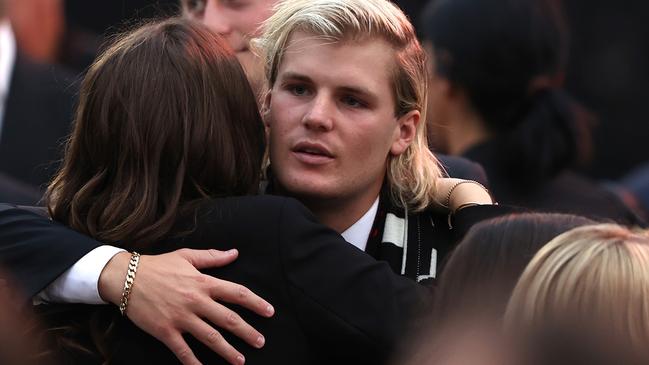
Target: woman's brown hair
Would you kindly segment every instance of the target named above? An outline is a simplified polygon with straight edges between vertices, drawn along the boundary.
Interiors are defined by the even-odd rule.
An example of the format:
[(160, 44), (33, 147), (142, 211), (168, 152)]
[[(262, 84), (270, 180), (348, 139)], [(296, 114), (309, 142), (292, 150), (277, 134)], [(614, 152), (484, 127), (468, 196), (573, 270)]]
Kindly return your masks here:
[(204, 198), (249, 194), (257, 191), (265, 142), (263, 127), (254, 96), (241, 67), (223, 39), (202, 25), (187, 19), (173, 18), (143, 26), (119, 38), (98, 57), (83, 80), (73, 133), (68, 142), (62, 167), (49, 186), (46, 197), (50, 214), (54, 219), (101, 241), (118, 243), (125, 247), (141, 247), (168, 235), (178, 215)]

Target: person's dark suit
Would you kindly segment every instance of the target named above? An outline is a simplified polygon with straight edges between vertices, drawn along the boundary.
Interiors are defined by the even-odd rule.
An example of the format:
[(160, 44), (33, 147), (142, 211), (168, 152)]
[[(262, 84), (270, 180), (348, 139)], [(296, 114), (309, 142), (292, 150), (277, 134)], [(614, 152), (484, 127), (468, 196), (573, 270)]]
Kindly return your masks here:
[(35, 188), (42, 188), (43, 184), (47, 183), (56, 170), (57, 162), (62, 156), (63, 141), (69, 132), (73, 116), (73, 110), (76, 87), (73, 76), (53, 66), (31, 61), (18, 51), (14, 65), (0, 133), (0, 172)]
[[(368, 364), (384, 363), (417, 307), (425, 302), (430, 294), (428, 290), (412, 281), (394, 274), (387, 264), (378, 262), (345, 241), (335, 232), (317, 223), (311, 213), (294, 199), (269, 196), (217, 199), (199, 209), (195, 227), (193, 213), (175, 227), (176, 232), (192, 230), (189, 234), (170, 238), (141, 253), (162, 253), (185, 247), (200, 249), (214, 248), (223, 250), (236, 247), (241, 254), (233, 264), (205, 272), (221, 278), (243, 284), (272, 303), (277, 311), (272, 319), (265, 319), (238, 309), (243, 318), (266, 336), (267, 342), (263, 349), (257, 350), (226, 334), (227, 340), (243, 352), (249, 364), (329, 364), (333, 363)], [(123, 364), (154, 363), (158, 364), (177, 363), (172, 353), (161, 343), (142, 332), (118, 314), (116, 307), (75, 305), (63, 314), (60, 306), (49, 307), (56, 313), (45, 326), (49, 327), (70, 324), (72, 320), (81, 321), (91, 313), (104, 318), (105, 322), (115, 319), (118, 325), (112, 344), (113, 362)], [(203, 363), (219, 364), (226, 362), (194, 340), (191, 345)], [(73, 234), (57, 225), (51, 225), (47, 236), (58, 242), (65, 242)], [(76, 360), (85, 363), (100, 363), (99, 359), (79, 353)], [(90, 347), (88, 334), (79, 332), (74, 337)]]

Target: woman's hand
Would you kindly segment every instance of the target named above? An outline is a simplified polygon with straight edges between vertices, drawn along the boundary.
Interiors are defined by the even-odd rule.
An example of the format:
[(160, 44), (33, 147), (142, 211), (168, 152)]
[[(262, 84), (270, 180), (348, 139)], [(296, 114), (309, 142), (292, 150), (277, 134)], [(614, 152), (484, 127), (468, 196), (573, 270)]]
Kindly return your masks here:
[[(241, 285), (202, 274), (198, 269), (223, 266), (235, 260), (238, 254), (236, 250), (225, 251), (180, 249), (166, 254), (141, 257), (132, 291), (129, 300), (126, 315), (140, 328), (165, 344), (178, 358), (184, 364), (201, 364), (183, 338), (182, 333), (189, 333), (202, 342), (232, 364), (243, 364), (245, 360), (242, 354), (229, 344), (213, 325), (217, 326), (234, 334), (256, 348), (262, 347), (266, 341), (263, 336), (233, 311), (215, 301), (215, 299), (241, 306), (265, 317), (273, 316), (274, 310), (270, 304)], [(126, 251), (114, 256), (102, 272), (99, 281), (99, 291), (102, 298), (114, 304), (119, 305), (130, 256)]]

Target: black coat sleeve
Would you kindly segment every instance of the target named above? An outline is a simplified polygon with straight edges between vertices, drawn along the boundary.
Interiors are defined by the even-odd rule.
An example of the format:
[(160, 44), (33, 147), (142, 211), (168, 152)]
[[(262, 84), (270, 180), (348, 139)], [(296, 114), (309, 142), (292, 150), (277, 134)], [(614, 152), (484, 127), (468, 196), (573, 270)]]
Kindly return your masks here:
[(515, 213), (520, 213), (529, 212), (529, 210), (524, 208), (505, 205), (478, 205), (461, 209), (453, 215), (451, 220), (453, 228), (452, 230), (452, 234), (454, 242), (459, 243), (473, 225), (479, 222), (490, 219)]
[(43, 289), (83, 256), (101, 244), (94, 240), (35, 213), (6, 204), (0, 204), (0, 266), (13, 283), (28, 297), (32, 297)]
[(427, 307), (431, 296), (430, 290), (394, 273), (386, 263), (377, 261), (357, 248), (348, 243), (337, 233), (317, 223), (314, 217), (300, 203), (287, 199), (280, 222), (280, 255), (298, 318), (311, 341), (324, 351), (323, 356), (340, 363), (380, 363), (385, 361), (404, 332), (408, 323), (419, 310)]

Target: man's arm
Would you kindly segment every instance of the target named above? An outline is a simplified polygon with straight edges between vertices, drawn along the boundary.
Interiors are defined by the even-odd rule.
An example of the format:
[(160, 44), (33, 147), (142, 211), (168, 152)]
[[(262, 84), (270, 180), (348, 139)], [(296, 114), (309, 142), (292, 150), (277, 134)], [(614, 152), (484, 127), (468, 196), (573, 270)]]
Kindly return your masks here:
[[(127, 315), (136, 325), (162, 342), (173, 351), (183, 364), (195, 364), (199, 363), (182, 337), (182, 333), (190, 333), (233, 364), (242, 364), (244, 360), (240, 353), (224, 340), (211, 323), (233, 333), (255, 347), (263, 346), (263, 336), (231, 310), (213, 300), (217, 299), (242, 306), (262, 316), (271, 317), (274, 311), (271, 305), (243, 286), (202, 274), (199, 269), (226, 265), (236, 259), (238, 251), (195, 250), (184, 249), (166, 254), (142, 257), (129, 303)], [(5, 204), (0, 204), (0, 264), (27, 295), (34, 296), (89, 252), (102, 244), (37, 214)], [(100, 272), (97, 288), (101, 298), (114, 304), (119, 304), (130, 255), (126, 252), (115, 254), (104, 268), (97, 268)]]
[(18, 288), (29, 298), (33, 297), (86, 254), (102, 244), (83, 235), (52, 222), (46, 218), (8, 204), (0, 204), (0, 266), (4, 268)]

